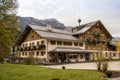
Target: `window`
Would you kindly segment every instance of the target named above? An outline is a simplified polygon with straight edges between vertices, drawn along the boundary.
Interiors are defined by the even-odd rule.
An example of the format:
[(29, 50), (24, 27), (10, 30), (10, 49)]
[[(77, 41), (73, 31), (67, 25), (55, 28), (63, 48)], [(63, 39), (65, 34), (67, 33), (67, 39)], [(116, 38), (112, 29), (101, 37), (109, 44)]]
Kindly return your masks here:
[(27, 56), (27, 52), (25, 52), (25, 56)]
[(28, 46), (27, 42), (26, 44), (26, 48)]
[(79, 46), (82, 47), (83, 45), (83, 43), (79, 43)]
[(106, 58), (108, 56), (107, 51), (105, 55), (106, 55)]
[(24, 52), (22, 52), (22, 56), (24, 56)]
[(62, 41), (57, 41), (57, 45), (62, 45)]
[(39, 40), (37, 43), (37, 46), (39, 46)]
[(72, 46), (72, 42), (63, 42), (63, 45), (70, 46)]
[(116, 55), (116, 53), (113, 53), (113, 57), (117, 56)]
[(56, 45), (56, 41), (51, 41), (49, 42), (53, 45)]
[(37, 51), (36, 56), (39, 56), (39, 52), (38, 53)]
[(33, 41), (32, 44), (33, 47), (35, 45)]
[(43, 51), (41, 51), (41, 56), (44, 56), (45, 52)]
[(31, 53), (29, 51), (29, 56), (31, 56)]
[(24, 43), (22, 46), (24, 47)]
[(32, 56), (34, 56), (34, 52), (32, 52)]
[(70, 54), (69, 59), (72, 59), (72, 55), (71, 56)]
[(73, 59), (77, 59), (77, 55), (73, 55)]
[(45, 42), (43, 41), (41, 41), (41, 45), (44, 45)]
[(30, 45), (31, 46), (32, 46), (31, 42)]
[(76, 42), (75, 41), (74, 46), (78, 46), (78, 43)]
[(77, 59), (77, 55), (70, 55), (69, 58), (72, 59)]
[(83, 55), (81, 53), (80, 58), (81, 59), (83, 59)]

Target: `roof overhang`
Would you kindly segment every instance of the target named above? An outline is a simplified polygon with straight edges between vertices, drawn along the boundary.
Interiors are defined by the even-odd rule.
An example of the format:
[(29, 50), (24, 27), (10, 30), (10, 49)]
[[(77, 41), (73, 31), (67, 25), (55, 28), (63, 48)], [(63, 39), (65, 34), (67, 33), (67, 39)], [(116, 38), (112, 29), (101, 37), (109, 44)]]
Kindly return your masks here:
[(87, 50), (79, 48), (75, 48), (65, 47), (58, 47), (54, 49), (49, 51), (50, 53), (54, 52), (59, 53), (63, 52), (64, 53), (68, 53), (66, 52), (73, 53), (94, 53), (99, 51), (93, 50)]
[(78, 39), (74, 40), (68, 39), (56, 38), (47, 37), (43, 37), (44, 39), (53, 40), (57, 40), (61, 41), (59, 40), (64, 41), (68, 41), (71, 42), (69, 41), (76, 42), (84, 42)]

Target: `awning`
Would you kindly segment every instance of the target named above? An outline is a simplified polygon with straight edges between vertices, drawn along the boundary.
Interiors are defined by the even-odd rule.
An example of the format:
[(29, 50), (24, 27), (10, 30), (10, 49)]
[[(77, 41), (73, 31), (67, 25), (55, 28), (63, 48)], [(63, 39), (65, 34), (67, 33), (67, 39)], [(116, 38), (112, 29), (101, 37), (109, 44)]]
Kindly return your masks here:
[(84, 53), (89, 53), (98, 52), (94, 50), (85, 50), (80, 48), (76, 48), (64, 47), (58, 47), (48, 52), (60, 52), (58, 53), (63, 52), (76, 53), (81, 53), (79, 52)]

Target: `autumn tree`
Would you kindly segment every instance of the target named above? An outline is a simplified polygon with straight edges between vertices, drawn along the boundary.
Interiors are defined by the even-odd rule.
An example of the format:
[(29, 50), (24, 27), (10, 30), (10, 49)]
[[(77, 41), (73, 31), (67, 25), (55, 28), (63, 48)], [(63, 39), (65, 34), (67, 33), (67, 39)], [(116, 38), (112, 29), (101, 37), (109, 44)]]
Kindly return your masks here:
[(17, 0), (0, 0), (0, 62), (4, 62), (3, 61), (4, 58), (9, 56), (11, 48), (13, 45), (15, 41), (15, 39), (18, 29), (17, 16), (16, 16), (18, 5)]
[(120, 58), (120, 40), (117, 41), (117, 47), (116, 45), (117, 50), (116, 48), (117, 52), (119, 52), (119, 60)]

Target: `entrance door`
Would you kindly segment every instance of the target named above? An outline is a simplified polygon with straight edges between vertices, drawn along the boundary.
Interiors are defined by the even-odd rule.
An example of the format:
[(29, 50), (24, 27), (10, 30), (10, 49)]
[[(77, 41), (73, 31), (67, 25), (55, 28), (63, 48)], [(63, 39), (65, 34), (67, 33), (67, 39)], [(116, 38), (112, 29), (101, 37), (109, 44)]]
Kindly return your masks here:
[(60, 60), (62, 61), (60, 62), (65, 62), (66, 58), (66, 54), (64, 53), (58, 53), (59, 59)]
[(90, 61), (90, 55), (91, 54), (87, 53), (85, 55), (85, 61)]

